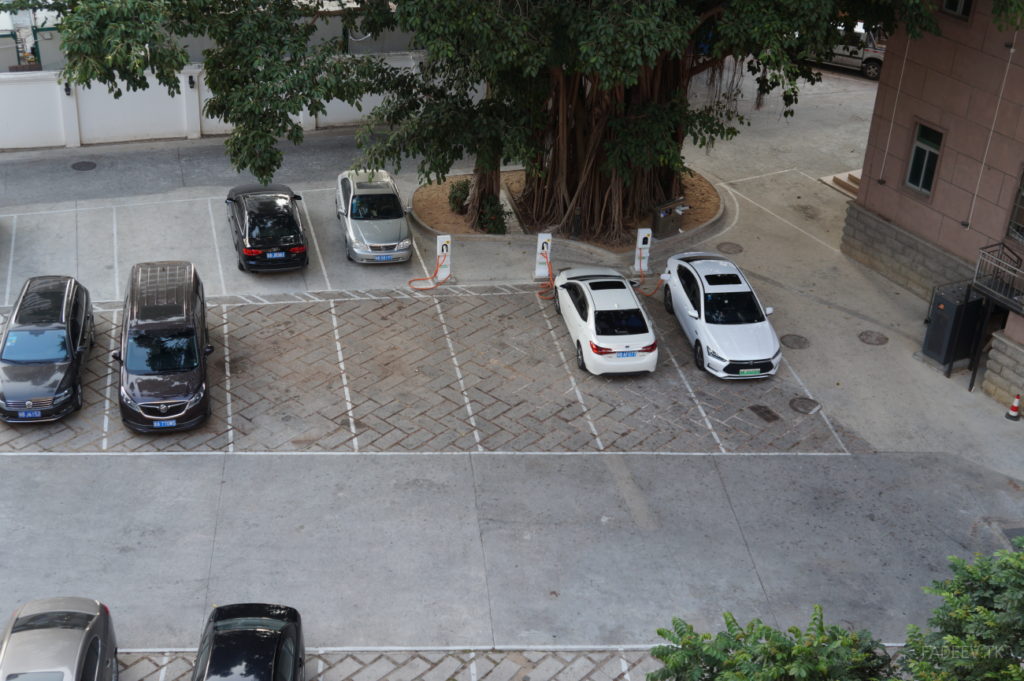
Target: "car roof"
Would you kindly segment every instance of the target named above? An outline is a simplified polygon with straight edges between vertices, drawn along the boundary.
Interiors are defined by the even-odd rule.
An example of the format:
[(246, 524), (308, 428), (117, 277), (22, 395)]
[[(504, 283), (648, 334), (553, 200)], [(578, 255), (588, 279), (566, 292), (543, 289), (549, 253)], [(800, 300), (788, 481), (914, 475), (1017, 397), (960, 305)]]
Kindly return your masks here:
[[(701, 260), (690, 263), (702, 278), (705, 291), (726, 293), (748, 291), (750, 287), (742, 273), (736, 265), (729, 260)], [(714, 275), (734, 275), (740, 283), (733, 282), (721, 284), (715, 283)]]
[(271, 604), (255, 603), (244, 603), (216, 607), (211, 614), (210, 619), (215, 622), (244, 617), (264, 617), (291, 622), (299, 622), (299, 616), (298, 611), (290, 607)]
[(58, 324), (66, 321), (65, 314), (75, 279), (65, 276), (42, 276), (31, 278), (26, 282), (13, 319), (14, 326), (42, 326)]
[[(40, 671), (63, 671), (66, 681), (74, 681), (77, 671), (77, 663), (87, 630), (55, 628), (22, 631), (12, 634), (3, 648), (0, 660), (0, 678), (7, 678), (7, 674)], [(21, 607), (16, 613), (18, 618), (50, 612), (79, 612), (99, 616), (101, 607), (98, 601), (71, 597), (37, 599)], [(8, 631), (17, 620), (12, 617)]]
[(284, 632), (261, 629), (246, 629), (217, 632), (213, 635), (211, 652), (205, 678), (209, 680), (232, 681), (272, 681), (273, 673), (278, 644)]
[(392, 178), (387, 172), (382, 170), (374, 171), (357, 171), (351, 170), (343, 173), (354, 185), (354, 191), (356, 195), (386, 194), (393, 194), (394, 190), (391, 184)]
[(597, 278), (626, 279), (623, 275), (614, 269), (605, 267), (581, 267), (579, 268), (572, 268), (562, 271), (568, 281)]
[(158, 262), (140, 263), (134, 266), (131, 276), (132, 298), (131, 319), (138, 324), (153, 322), (185, 322), (191, 312), (193, 298), (194, 264), (184, 261), (164, 261)]
[(591, 296), (594, 302), (595, 310), (601, 311), (606, 310), (623, 309), (623, 310), (639, 308), (638, 300), (632, 292), (627, 282), (627, 288), (623, 289), (599, 290), (590, 290)]
[(101, 607), (99, 601), (75, 597), (55, 597), (35, 600), (23, 606), (18, 613), (19, 617), (49, 612), (80, 612), (95, 615), (99, 615)]
[(250, 195), (266, 194), (273, 195), (284, 195), (290, 197), (295, 194), (287, 185), (279, 184), (270, 184), (265, 186), (260, 184), (250, 184), (236, 187), (230, 190), (228, 194), (229, 199), (241, 198)]

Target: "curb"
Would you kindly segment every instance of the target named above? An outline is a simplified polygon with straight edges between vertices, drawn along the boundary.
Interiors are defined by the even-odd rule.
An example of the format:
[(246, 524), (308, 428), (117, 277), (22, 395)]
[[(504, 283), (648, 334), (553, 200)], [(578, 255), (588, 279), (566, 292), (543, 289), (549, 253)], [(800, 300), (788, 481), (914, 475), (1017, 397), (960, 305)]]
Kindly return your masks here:
[[(724, 221), (725, 203), (724, 198), (714, 183), (708, 180), (719, 199), (719, 208), (717, 214), (706, 222), (685, 233), (671, 236), (665, 239), (655, 241), (651, 248), (653, 258), (655, 253), (664, 255), (663, 251), (669, 250), (674, 252), (717, 228)], [(413, 226), (431, 236), (450, 236), (453, 242), (496, 242), (534, 244), (536, 235), (526, 235), (508, 234), (502, 235), (480, 234), (451, 234), (433, 229), (422, 220), (410, 206), (408, 215)], [(560, 248), (567, 248), (601, 258), (610, 264), (622, 266), (633, 262), (633, 252), (628, 252), (619, 254), (611, 252), (601, 247), (569, 240), (555, 235), (554, 239)]]

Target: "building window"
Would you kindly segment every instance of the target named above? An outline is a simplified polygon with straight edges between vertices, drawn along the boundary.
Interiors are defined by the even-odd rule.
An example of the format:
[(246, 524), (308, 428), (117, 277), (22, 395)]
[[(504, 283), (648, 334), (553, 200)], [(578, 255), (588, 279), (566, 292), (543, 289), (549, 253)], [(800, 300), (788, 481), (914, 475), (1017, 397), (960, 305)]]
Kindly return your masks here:
[(973, 0), (944, 0), (943, 5), (943, 10), (947, 13), (964, 18), (968, 18)]
[(1009, 237), (1019, 242), (1024, 243), (1024, 175), (1023, 173), (1019, 184), (1015, 202), (1010, 221), (1008, 233)]
[(914, 144), (907, 182), (909, 186), (927, 193), (931, 192), (935, 172), (943, 135), (939, 132), (918, 123), (916, 139)]

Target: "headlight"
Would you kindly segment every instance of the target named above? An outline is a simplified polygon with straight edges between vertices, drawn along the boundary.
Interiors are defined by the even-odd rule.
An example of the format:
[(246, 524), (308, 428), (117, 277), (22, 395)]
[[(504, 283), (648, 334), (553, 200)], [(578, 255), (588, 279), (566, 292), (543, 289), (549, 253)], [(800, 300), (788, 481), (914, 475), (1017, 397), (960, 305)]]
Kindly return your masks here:
[(781, 344), (778, 349), (774, 355), (772, 357), (773, 362), (776, 359), (780, 357), (781, 353)]
[(412, 239), (405, 239), (398, 243), (397, 248), (401, 250), (410, 247), (412, 243)]
[(186, 409), (190, 409), (198, 404), (202, 399), (204, 395), (205, 391), (205, 383), (202, 383), (197, 393), (188, 401)]
[(360, 240), (356, 239), (352, 243), (353, 248), (357, 250), (367, 250), (367, 247), (366, 243)]
[(707, 352), (710, 356), (723, 362), (728, 362), (728, 360), (720, 355), (714, 351), (708, 346)]
[(123, 404), (129, 408), (137, 412), (142, 413), (138, 405), (129, 395), (122, 385), (120, 389), (120, 393), (121, 399)]
[(0, 396), (0, 407), (4, 408), (4, 409), (8, 408), (4, 397), (1, 393)]
[(70, 387), (59, 393), (54, 397), (53, 404), (56, 405), (60, 404), (64, 402), (72, 396), (74, 388)]

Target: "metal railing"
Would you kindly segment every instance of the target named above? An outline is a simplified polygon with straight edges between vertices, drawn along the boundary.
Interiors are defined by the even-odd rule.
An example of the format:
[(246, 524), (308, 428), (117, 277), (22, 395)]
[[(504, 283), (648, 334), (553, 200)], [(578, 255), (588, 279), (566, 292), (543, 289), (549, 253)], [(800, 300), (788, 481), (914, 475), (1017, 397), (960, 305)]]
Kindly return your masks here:
[(981, 248), (974, 278), (974, 287), (981, 293), (1002, 306), (1019, 314), (1024, 314), (1024, 269), (1022, 269), (1022, 258), (1002, 242)]

